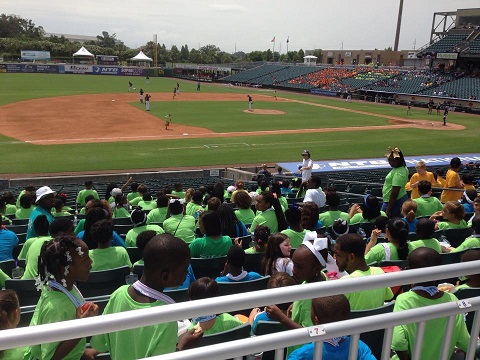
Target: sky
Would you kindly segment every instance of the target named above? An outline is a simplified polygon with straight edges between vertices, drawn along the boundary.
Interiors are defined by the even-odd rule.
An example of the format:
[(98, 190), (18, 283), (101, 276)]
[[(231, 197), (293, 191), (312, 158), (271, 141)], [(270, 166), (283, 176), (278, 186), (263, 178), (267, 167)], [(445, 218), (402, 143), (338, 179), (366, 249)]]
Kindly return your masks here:
[[(172, 45), (179, 47), (186, 44), (190, 49), (212, 44), (226, 52), (263, 50), (272, 49), (272, 40), (275, 36), (275, 51), (286, 52), (289, 38), (289, 50), (310, 49), (338, 50), (383, 49), (394, 45), (399, 0), (296, 0), (135, 0), (79, 0), (75, 1), (1, 0), (0, 12), (30, 19), (38, 26), (43, 26), (45, 32), (93, 36), (101, 35), (102, 31), (114, 34), (129, 47), (136, 48), (144, 45), (153, 39), (153, 34), (158, 34), (158, 42), (170, 49)], [(399, 46), (399, 50), (409, 50), (421, 47), (429, 41), (434, 12), (480, 7), (479, 0), (405, 0)]]

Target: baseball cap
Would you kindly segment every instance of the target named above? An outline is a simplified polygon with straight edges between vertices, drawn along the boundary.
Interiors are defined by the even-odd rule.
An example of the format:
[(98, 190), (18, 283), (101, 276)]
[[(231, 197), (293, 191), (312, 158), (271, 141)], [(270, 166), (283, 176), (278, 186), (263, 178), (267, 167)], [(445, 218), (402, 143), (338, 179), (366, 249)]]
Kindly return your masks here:
[(112, 188), (111, 195), (114, 199), (117, 195), (122, 194), (122, 192), (120, 188), (114, 188), (113, 190)]
[(236, 190), (235, 186), (231, 185), (229, 187), (228, 185), (227, 192), (228, 192), (230, 193), (235, 191)]
[(47, 195), (51, 194), (55, 194), (55, 193), (51, 188), (47, 186), (42, 186), (44, 187), (40, 187), (37, 191), (36, 189), (36, 202), (40, 201), (41, 199)]
[(310, 154), (309, 150), (303, 150), (302, 155), (310, 155)]

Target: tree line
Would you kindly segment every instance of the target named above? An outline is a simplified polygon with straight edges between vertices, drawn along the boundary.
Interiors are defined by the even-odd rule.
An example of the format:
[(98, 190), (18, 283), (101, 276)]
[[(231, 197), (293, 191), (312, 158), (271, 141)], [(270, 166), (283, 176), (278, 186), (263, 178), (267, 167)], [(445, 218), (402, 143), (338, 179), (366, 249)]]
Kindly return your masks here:
[[(76, 41), (70, 41), (63, 36), (59, 37), (55, 36), (45, 37), (45, 32), (42, 26), (36, 26), (31, 20), (22, 18), (16, 15), (0, 14), (0, 52), (4, 58), (18, 59), (21, 50), (49, 51), (52, 58), (60, 60), (69, 59), (82, 45), (93, 54), (118, 56), (121, 63), (133, 57), (141, 50), (149, 57), (154, 58), (155, 50), (155, 44), (152, 40), (137, 49), (132, 49), (126, 46), (121, 40), (117, 39), (116, 34), (109, 34), (106, 30), (93, 41), (87, 41), (83, 43)], [(239, 51), (233, 54), (223, 51), (215, 45), (206, 45), (196, 49), (189, 49), (188, 45), (182, 45), (179, 49), (175, 44), (168, 50), (164, 44), (157, 44), (156, 48), (158, 63), (163, 64), (170, 62), (176, 62), (206, 64), (220, 64), (224, 63), (266, 61), (303, 62), (304, 52), (301, 48), (299, 51), (290, 51), (286, 54), (272, 53), (271, 48), (264, 51), (254, 51), (247, 53)]]

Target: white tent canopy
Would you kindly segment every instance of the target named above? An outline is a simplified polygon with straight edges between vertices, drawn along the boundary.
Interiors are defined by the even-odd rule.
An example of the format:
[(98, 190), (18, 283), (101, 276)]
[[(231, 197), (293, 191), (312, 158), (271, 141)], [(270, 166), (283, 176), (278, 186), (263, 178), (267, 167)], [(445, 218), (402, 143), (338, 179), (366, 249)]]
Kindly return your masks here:
[(85, 56), (94, 57), (94, 55), (88, 51), (85, 47), (82, 46), (77, 52), (72, 55), (75, 56)]
[(140, 51), (136, 56), (130, 59), (130, 60), (135, 61), (152, 61), (154, 60), (150, 58), (143, 53), (143, 51)]

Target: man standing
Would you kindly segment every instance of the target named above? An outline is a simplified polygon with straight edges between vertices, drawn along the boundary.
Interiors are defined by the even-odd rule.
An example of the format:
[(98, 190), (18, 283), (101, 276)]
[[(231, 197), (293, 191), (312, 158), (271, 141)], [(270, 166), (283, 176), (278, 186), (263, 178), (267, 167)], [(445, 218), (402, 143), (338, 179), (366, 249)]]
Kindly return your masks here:
[(252, 111), (253, 103), (252, 97), (249, 95), (247, 95), (248, 101), (248, 111)]
[(150, 111), (150, 106), (149, 102), (151, 97), (151, 95), (147, 93), (145, 96), (145, 103), (146, 111)]
[(144, 104), (143, 103), (143, 98), (144, 92), (142, 88), (141, 88), (139, 92), (139, 97), (140, 103)]
[(43, 186), (36, 190), (36, 202), (37, 207), (32, 212), (29, 218), (27, 233), (26, 238), (27, 240), (32, 237), (36, 237), (37, 235), (34, 228), (34, 222), (36, 218), (40, 215), (45, 215), (49, 223), (53, 222), (54, 218), (51, 213), (51, 210), (54, 205), (54, 197), (55, 193), (51, 188), (47, 186)]
[(299, 168), (299, 172), (301, 173), (302, 177), (302, 183), (305, 183), (311, 176), (313, 166), (313, 162), (310, 157), (310, 153), (309, 150), (303, 150), (302, 154), (302, 158), (303, 158), (302, 164)]
[(197, 83), (197, 89), (195, 90), (200, 91), (201, 84), (199, 80)]
[(449, 111), (449, 107), (447, 106), (445, 106), (443, 117), (443, 126), (446, 126), (446, 122), (448, 115)]
[(168, 128), (171, 123), (171, 114), (167, 114), (165, 117), (165, 130), (168, 130)]
[[(372, 275), (385, 273), (380, 267), (372, 267), (367, 265), (364, 257), (366, 246), (363, 237), (355, 233), (350, 233), (340, 236), (337, 240), (334, 249), (335, 260), (340, 272), (346, 271), (350, 274), (340, 278), (344, 279)], [(385, 301), (391, 300), (394, 296), (390, 288), (386, 287), (360, 291), (346, 294), (345, 295), (349, 301), (351, 310), (366, 310), (376, 308), (382, 306)]]

